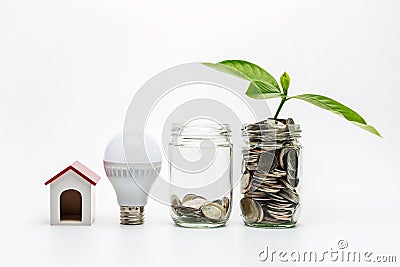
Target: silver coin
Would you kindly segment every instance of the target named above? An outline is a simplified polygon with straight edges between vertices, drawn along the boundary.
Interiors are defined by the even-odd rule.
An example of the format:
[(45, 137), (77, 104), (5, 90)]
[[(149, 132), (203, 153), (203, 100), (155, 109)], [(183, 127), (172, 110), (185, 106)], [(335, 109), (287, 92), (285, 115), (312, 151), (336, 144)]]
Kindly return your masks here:
[(272, 217), (279, 220), (286, 222), (291, 221), (291, 217), (284, 216), (272, 214), (270, 214), (271, 216)]
[(280, 224), (281, 222), (281, 221), (274, 218), (265, 217), (264, 222), (272, 224)]
[(177, 213), (179, 216), (196, 217), (198, 218), (203, 216), (201, 216), (201, 211), (198, 209), (193, 208), (189, 207), (179, 206), (181, 207), (176, 208)]
[(170, 196), (170, 204), (173, 206), (181, 206), (182, 204), (178, 196), (174, 194)]
[(226, 215), (226, 211), (223, 206), (213, 202), (209, 203), (207, 203), (201, 206), (201, 211), (204, 216), (208, 219), (212, 221), (219, 221), (224, 219)]
[(242, 198), (240, 202), (240, 207), (242, 212), (243, 218), (244, 216), (245, 221), (252, 223), (256, 222), (259, 220), (260, 214), (260, 210), (262, 210), (262, 209), (261, 205), (257, 202), (250, 198)]
[(281, 170), (277, 168), (275, 169), (274, 169), (272, 173), (277, 173), (275, 174), (283, 175), (283, 176), (287, 174), (288, 173), (284, 170)]
[(287, 148), (283, 148), (280, 150), (279, 157), (279, 164), (282, 169), (286, 169), (286, 158)]
[(251, 171), (252, 171), (257, 169), (257, 165), (247, 165), (247, 169)]
[(291, 118), (287, 118), (286, 121), (286, 125), (294, 125), (295, 124), (293, 119)]
[(174, 194), (170, 197), (171, 210), (176, 216), (180, 216), (179, 215), (177, 211), (177, 208), (181, 206), (181, 202), (178, 197), (178, 196)]
[(279, 208), (269, 205), (267, 205), (268, 209), (269, 212), (274, 213), (280, 215), (289, 216), (293, 215), (292, 214), (293, 209), (287, 208), (277, 207)]
[(187, 201), (182, 203), (182, 206), (191, 208), (198, 209), (206, 202), (208, 202), (203, 198), (195, 198), (191, 199)]
[(264, 153), (260, 154), (259, 160), (258, 162), (257, 171), (262, 172), (268, 173), (268, 172), (276, 168), (277, 161), (274, 153), (270, 152), (262, 152)]
[(276, 179), (281, 177), (281, 175), (277, 175), (270, 173), (263, 173), (256, 171), (253, 175), (253, 179), (256, 179), (262, 181), (271, 181), (271, 182), (275, 181), (279, 180), (278, 179)]
[(295, 133), (296, 135), (296, 126), (292, 118), (288, 118), (286, 121), (287, 129), (288, 133), (293, 136)]
[(286, 156), (287, 177), (288, 181), (292, 187), (297, 187), (299, 182), (298, 175), (298, 159), (297, 150), (295, 149), (289, 149)]
[(284, 186), (293, 191), (294, 189), (294, 188), (286, 179), (282, 178), (279, 179), (279, 180)]
[(265, 205), (270, 201), (272, 200), (269, 198), (262, 198), (252, 197), (253, 200), (258, 202), (260, 204)]
[(287, 164), (286, 167), (288, 175), (289, 175), (293, 178), (297, 178), (298, 160), (297, 152), (296, 149), (288, 149), (287, 153), (286, 154), (286, 160)]
[(259, 223), (263, 221), (264, 217), (264, 212), (263, 208), (259, 202), (257, 201), (255, 201), (256, 205), (257, 206), (259, 210), (259, 214), (256, 222)]
[(289, 178), (288, 180), (291, 185), (295, 187), (298, 187), (300, 180), (299, 178), (293, 179)]
[(201, 196), (196, 196), (192, 198), (194, 199), (198, 199), (207, 200), (207, 199)]
[(258, 160), (258, 156), (256, 155), (250, 155), (246, 156), (243, 156), (243, 160), (247, 162), (245, 163), (250, 163), (257, 162)]
[(215, 203), (221, 206), (223, 206), (222, 200), (218, 199), (217, 200), (211, 201), (211, 203)]
[(194, 194), (188, 194), (184, 196), (182, 200), (182, 203), (184, 203), (188, 201), (193, 199), (194, 198), (198, 196)]
[(268, 118), (264, 123), (268, 125), (270, 128), (281, 129), (285, 129), (286, 127), (286, 121), (281, 119), (276, 119)]
[(244, 195), (245, 198), (263, 199), (269, 199), (269, 197), (267, 193), (259, 191), (254, 191), (256, 192), (248, 192), (245, 194)]
[(274, 201), (278, 203), (288, 203), (288, 199), (281, 196), (277, 194), (269, 193), (268, 196)]
[(296, 191), (286, 188), (280, 191), (280, 196), (281, 196), (294, 203), (299, 203), (299, 196)]
[(269, 172), (267, 176), (269, 177), (278, 178), (286, 176), (286, 175), (281, 173), (277, 173)]
[(249, 190), (250, 184), (250, 172), (248, 171), (244, 173), (243, 174), (241, 178), (240, 183), (241, 193), (245, 193)]
[(281, 210), (277, 210), (279, 211), (273, 209), (269, 207), (268, 210), (268, 214), (270, 215), (281, 216), (285, 216), (283, 215)]
[(260, 186), (256, 189), (262, 192), (271, 193), (277, 193), (281, 190), (278, 188), (278, 189), (270, 187), (262, 186)]
[(243, 173), (247, 170), (246, 167), (246, 162), (242, 159), (241, 169), (241, 173)]
[(230, 207), (230, 202), (228, 197), (224, 197), (222, 200), (222, 205), (225, 209), (227, 213)]
[(288, 209), (293, 209), (296, 207), (292, 204), (294, 203), (280, 203), (268, 202), (267, 205), (273, 208), (279, 209), (283, 208)]

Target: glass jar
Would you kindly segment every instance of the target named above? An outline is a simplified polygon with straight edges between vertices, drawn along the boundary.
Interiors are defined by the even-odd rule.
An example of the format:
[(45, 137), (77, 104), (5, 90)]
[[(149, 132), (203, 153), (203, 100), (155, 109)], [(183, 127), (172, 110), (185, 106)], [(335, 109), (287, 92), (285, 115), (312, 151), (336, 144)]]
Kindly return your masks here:
[(284, 120), (280, 119), (276, 120), (272, 119), (268, 119), (254, 124), (245, 124), (242, 128), (242, 136), (244, 141), (242, 166), (241, 191), (243, 197), (240, 202), (241, 211), (244, 222), (247, 226), (270, 228), (286, 228), (295, 226), (299, 217), (300, 209), (300, 199), (302, 179), (302, 147), (299, 141), (301, 130), (299, 125), (295, 124), (291, 118)]
[(173, 220), (178, 226), (197, 228), (203, 228), (216, 227), (225, 225), (230, 215), (231, 210), (232, 192), (232, 152), (231, 133), (230, 126), (226, 124), (202, 124), (190, 123), (188, 124), (173, 124), (171, 131), (171, 140), (169, 144), (169, 175), (172, 186), (170, 194), (171, 200), (171, 208), (170, 213)]

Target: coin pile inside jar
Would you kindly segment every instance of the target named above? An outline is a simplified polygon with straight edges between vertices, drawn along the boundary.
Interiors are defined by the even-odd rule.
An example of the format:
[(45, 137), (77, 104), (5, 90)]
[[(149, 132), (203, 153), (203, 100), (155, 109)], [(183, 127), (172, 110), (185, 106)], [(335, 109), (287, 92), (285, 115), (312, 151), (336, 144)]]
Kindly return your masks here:
[(244, 196), (240, 202), (242, 214), (246, 223), (264, 225), (284, 225), (296, 223), (299, 206), (299, 197), (297, 188), (299, 184), (299, 159), (298, 161), (300, 145), (296, 142), (301, 129), (290, 118), (286, 120), (279, 120), (269, 119), (253, 124), (245, 125), (242, 130), (242, 135), (245, 140), (245, 147), (242, 152), (243, 154), (241, 186), (241, 192)]
[(171, 209), (174, 214), (181, 220), (187, 222), (220, 222), (225, 220), (229, 211), (230, 203), (229, 198), (225, 197), (221, 199), (210, 201), (203, 197), (193, 194), (187, 194), (180, 201), (179, 197), (175, 195), (171, 195)]

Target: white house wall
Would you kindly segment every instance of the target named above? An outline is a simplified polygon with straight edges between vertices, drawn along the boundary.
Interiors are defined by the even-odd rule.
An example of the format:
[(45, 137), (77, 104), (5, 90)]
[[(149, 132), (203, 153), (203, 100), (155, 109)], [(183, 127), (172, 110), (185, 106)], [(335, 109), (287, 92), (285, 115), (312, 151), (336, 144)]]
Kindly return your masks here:
[[(64, 174), (60, 177), (53, 181), (50, 185), (50, 224), (55, 225), (91, 225), (92, 219), (92, 203), (91, 184), (85, 180), (73, 171), (69, 170)], [(72, 189), (76, 190), (80, 192), (82, 197), (82, 221), (60, 221), (60, 197), (61, 193), (68, 189)]]
[(96, 203), (96, 197), (95, 186), (91, 186), (91, 222), (93, 223), (95, 219), (95, 215), (96, 209), (95, 211)]

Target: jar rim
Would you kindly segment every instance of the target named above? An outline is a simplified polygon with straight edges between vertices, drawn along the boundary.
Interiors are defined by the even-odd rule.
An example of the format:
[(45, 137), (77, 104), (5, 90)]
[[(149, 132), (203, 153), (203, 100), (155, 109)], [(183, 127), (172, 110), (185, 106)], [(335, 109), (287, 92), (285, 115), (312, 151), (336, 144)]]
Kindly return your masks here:
[(301, 138), (302, 129), (299, 124), (277, 124), (277, 127), (272, 126), (271, 124), (265, 123), (247, 123), (242, 125), (241, 132), (241, 136), (245, 138), (259, 138), (264, 142), (279, 141), (293, 139)]
[(218, 142), (226, 142), (227, 138), (230, 139), (232, 132), (229, 124), (220, 124), (198, 123), (192, 123), (188, 124), (182, 123), (172, 123), (171, 134), (172, 140), (176, 142), (185, 142), (200, 141), (205, 139), (209, 139)]
[(268, 128), (272, 129), (274, 125), (273, 122), (275, 122), (275, 125), (277, 129), (286, 127), (294, 127), (299, 128), (300, 126), (300, 124), (296, 124), (293, 120), (292, 118), (282, 119), (268, 118), (265, 120), (253, 123), (244, 123), (242, 124), (242, 128), (244, 128), (248, 126), (262, 126), (266, 125), (270, 126)]
[[(231, 130), (230, 125), (231, 124), (223, 123), (214, 123), (216, 124), (210, 123), (191, 123), (193, 122), (188, 123), (176, 122), (171, 124), (173, 126), (170, 128), (176, 128), (180, 127), (181, 128), (183, 127), (188, 128), (195, 127), (214, 128), (223, 128)], [(222, 126), (223, 127), (218, 127), (218, 126)]]
[[(261, 125), (266, 125), (270, 126), (270, 124), (266, 123), (243, 123), (242, 126), (243, 127), (254, 125), (258, 125), (257, 126), (259, 125), (263, 126)], [(298, 127), (300, 127), (300, 124), (290, 124), (290, 125)], [(286, 126), (288, 125), (284, 125), (282, 126)]]
[[(301, 124), (282, 125), (278, 127), (274, 128), (275, 127), (271, 127), (271, 125), (266, 123), (259, 123), (261, 124), (255, 123), (245, 123), (247, 124), (242, 124), (242, 126), (241, 131), (244, 132), (259, 131), (257, 132), (268, 132), (283, 131), (287, 131), (302, 132), (300, 125)], [(251, 129), (249, 127), (253, 126), (255, 128)]]

